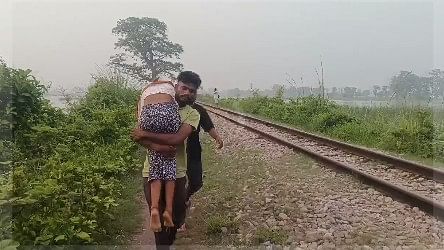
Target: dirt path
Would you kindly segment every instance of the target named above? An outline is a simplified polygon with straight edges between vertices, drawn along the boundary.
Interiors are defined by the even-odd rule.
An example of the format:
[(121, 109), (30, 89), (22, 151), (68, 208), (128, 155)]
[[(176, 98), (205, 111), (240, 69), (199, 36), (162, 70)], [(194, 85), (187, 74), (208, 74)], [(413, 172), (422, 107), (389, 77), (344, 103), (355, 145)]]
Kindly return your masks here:
[(132, 242), (133, 242), (134, 249), (155, 249), (154, 243), (155, 245), (154, 235), (150, 229), (149, 228), (149, 209), (144, 197), (143, 193), (141, 193), (139, 199), (140, 205), (143, 207), (142, 212), (143, 225), (137, 230)]

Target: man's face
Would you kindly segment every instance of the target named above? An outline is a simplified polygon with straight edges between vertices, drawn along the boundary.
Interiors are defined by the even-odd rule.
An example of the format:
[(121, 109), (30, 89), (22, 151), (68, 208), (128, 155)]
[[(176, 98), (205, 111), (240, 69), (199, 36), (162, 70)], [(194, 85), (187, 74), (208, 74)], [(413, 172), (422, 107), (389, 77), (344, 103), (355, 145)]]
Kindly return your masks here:
[(179, 105), (185, 105), (194, 102), (197, 90), (195, 87), (190, 84), (183, 83), (179, 81), (176, 85), (175, 87), (176, 93), (175, 98)]
[(190, 100), (189, 104), (191, 105), (194, 104), (195, 100), (196, 101), (197, 96), (197, 92), (195, 92), (191, 95), (190, 96)]

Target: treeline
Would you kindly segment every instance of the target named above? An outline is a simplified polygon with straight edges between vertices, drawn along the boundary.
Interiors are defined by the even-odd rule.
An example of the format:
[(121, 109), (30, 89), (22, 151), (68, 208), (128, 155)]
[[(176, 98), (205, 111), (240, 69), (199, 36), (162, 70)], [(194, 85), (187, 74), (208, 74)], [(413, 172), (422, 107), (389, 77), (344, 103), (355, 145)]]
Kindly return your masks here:
[(428, 101), (435, 100), (442, 100), (444, 97), (444, 70), (436, 69), (429, 72), (426, 76), (421, 76), (409, 71), (402, 71), (392, 77), (389, 83), (385, 84), (376, 84), (368, 89), (362, 89), (354, 86), (324, 88), (324, 94), (320, 86), (316, 87), (298, 86), (297, 82), (291, 81), (280, 84), (275, 84), (269, 89), (261, 90), (252, 88), (248, 90), (242, 90), (238, 88), (221, 91), (222, 97), (251, 97), (255, 93), (264, 96), (275, 96), (278, 91), (283, 91), (283, 97), (288, 99), (290, 98), (310, 96), (324, 96), (331, 99), (338, 99), (385, 100), (392, 99), (397, 100), (409, 98), (411, 99)]

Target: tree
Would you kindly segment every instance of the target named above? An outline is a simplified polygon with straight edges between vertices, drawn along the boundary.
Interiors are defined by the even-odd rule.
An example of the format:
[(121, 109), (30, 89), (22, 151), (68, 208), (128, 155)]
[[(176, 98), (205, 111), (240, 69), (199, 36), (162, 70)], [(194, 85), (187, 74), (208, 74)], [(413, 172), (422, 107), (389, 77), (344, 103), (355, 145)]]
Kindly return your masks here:
[(373, 91), (372, 91), (374, 96), (377, 97), (379, 95), (380, 87), (379, 85), (374, 85), (373, 87)]
[(389, 86), (384, 85), (383, 87), (382, 85), (382, 93), (383, 97), (388, 97), (389, 95)]
[(357, 88), (355, 87), (346, 87), (344, 88), (343, 97), (348, 98), (354, 98), (356, 96), (357, 92)]
[(47, 90), (46, 86), (42, 84), (31, 74), (31, 70), (16, 69), (8, 67), (3, 61), (0, 61), (0, 139), (4, 140), (11, 131), (12, 139), (16, 139), (16, 134), (20, 134), (21, 138), (26, 133), (31, 131), (31, 127), (38, 123), (42, 119), (43, 113), (45, 113), (48, 102), (43, 97)]
[(444, 97), (444, 71), (443, 71), (439, 69), (433, 69), (429, 74), (431, 93), (433, 98), (442, 97)]
[(370, 95), (370, 90), (366, 89), (368, 90), (363, 90), (362, 92), (362, 96), (365, 97), (369, 97)]
[(392, 77), (390, 83), (390, 87), (391, 91), (395, 93), (397, 98), (415, 97), (420, 98), (429, 95), (425, 80), (425, 78), (419, 76), (411, 72), (407, 71), (402, 71), (397, 75)]
[(112, 29), (112, 33), (119, 37), (115, 44), (115, 48), (122, 49), (124, 53), (119, 53), (111, 57), (110, 64), (115, 67), (120, 69), (125, 73), (137, 79), (149, 81), (153, 81), (161, 76), (174, 77), (174, 73), (182, 70), (183, 66), (180, 62), (174, 61), (179, 59), (183, 49), (181, 45), (168, 40), (167, 31), (167, 25), (158, 19), (145, 17), (140, 18), (130, 17), (126, 19), (122, 19), (117, 22), (117, 26)]
[(272, 87), (272, 89), (274, 93), (276, 98), (283, 100), (285, 92), (285, 88), (284, 85), (276, 84), (275, 83)]

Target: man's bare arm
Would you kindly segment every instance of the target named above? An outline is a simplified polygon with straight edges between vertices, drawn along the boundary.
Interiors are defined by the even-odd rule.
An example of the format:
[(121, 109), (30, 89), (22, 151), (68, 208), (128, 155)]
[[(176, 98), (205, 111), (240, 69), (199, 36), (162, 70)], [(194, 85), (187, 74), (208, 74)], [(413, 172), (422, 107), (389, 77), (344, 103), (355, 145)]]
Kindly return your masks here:
[(148, 149), (150, 149), (159, 153), (167, 157), (175, 157), (176, 152), (176, 148), (173, 146), (167, 145), (163, 145), (151, 142), (151, 141), (143, 139), (143, 140), (138, 141), (139, 144)]
[(164, 145), (171, 145), (173, 146), (178, 145), (184, 142), (186, 138), (190, 135), (193, 130), (193, 128), (190, 124), (183, 123), (176, 134), (162, 134), (154, 133), (147, 131), (145, 131), (139, 128), (134, 129), (132, 133), (132, 138), (137, 142), (144, 140), (152, 141), (152, 142)]
[(223, 141), (220, 137), (216, 129), (214, 128), (213, 128), (208, 131), (208, 132), (211, 137), (215, 140), (218, 146), (218, 149), (221, 149), (223, 146)]

